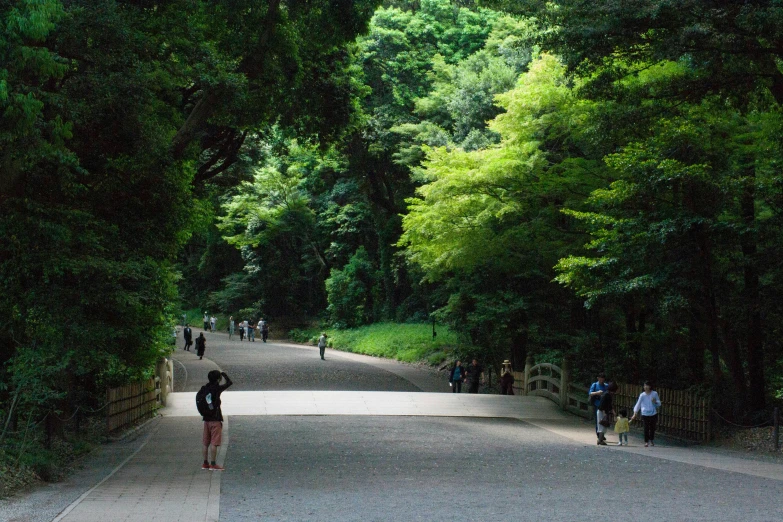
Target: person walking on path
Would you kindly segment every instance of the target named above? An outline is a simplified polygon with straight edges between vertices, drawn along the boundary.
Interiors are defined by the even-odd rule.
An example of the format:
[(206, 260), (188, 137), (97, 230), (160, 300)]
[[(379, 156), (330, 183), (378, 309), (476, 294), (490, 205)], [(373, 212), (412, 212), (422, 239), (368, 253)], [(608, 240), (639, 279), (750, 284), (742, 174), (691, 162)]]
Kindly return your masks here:
[(244, 339), (245, 332), (243, 323), (240, 322), (238, 325), (239, 334), (240, 338), (240, 341), (243, 341)]
[(477, 360), (473, 358), (471, 365), (467, 368), (466, 373), (469, 386), (468, 392), (470, 393), (477, 394), (479, 391), (479, 386), (481, 382), (481, 377), (483, 372), (483, 368), (479, 365)]
[(513, 384), (515, 380), (511, 366), (511, 362), (508, 360), (504, 360), (503, 365), (501, 372), (500, 382), (501, 392), (502, 395), (514, 395), (513, 388)]
[(235, 323), (233, 319), (233, 316), (231, 316), (230, 315), (228, 328), (230, 341), (232, 339), (234, 334), (235, 328)]
[(598, 433), (598, 445), (607, 445), (605, 435), (607, 428), (611, 425), (614, 414), (614, 408), (613, 397), (618, 388), (617, 383), (609, 383), (606, 392), (601, 395), (601, 399), (597, 407), (597, 413), (596, 417)]
[(462, 382), (464, 381), (466, 375), (465, 368), (461, 366), (461, 361), (457, 360), (454, 366), (450, 372), (449, 379), (452, 389), (452, 393), (461, 393)]
[(597, 375), (597, 381), (591, 385), (588, 394), (589, 400), (589, 404), (591, 407), (591, 417), (595, 424), (595, 430), (596, 436), (600, 439), (597, 418), (598, 405), (600, 402), (602, 395), (607, 391), (608, 387), (606, 383), (605, 374), (602, 372)]
[(644, 447), (655, 446), (654, 441), (658, 418), (658, 410), (661, 406), (661, 402), (657, 392), (652, 389), (652, 385), (650, 381), (644, 382), (644, 390), (640, 395), (633, 409), (634, 413), (630, 420), (631, 422), (636, 419), (640, 412), (644, 428)]
[(319, 338), (318, 343), (319, 350), (320, 354), (320, 358), (325, 361), (325, 350), (327, 342), (327, 335), (324, 331)]
[(193, 344), (192, 335), (192, 330), (187, 323), (183, 331), (183, 336), (185, 343), (184, 350), (190, 351), (190, 348)]
[(617, 446), (628, 445), (628, 434), (630, 430), (630, 425), (628, 417), (628, 410), (625, 408), (621, 408), (619, 413), (615, 426), (614, 430), (618, 435), (619, 440)]
[(259, 321), (259, 328), (261, 332), (263, 342), (266, 343), (268, 338), (269, 332), (269, 326), (267, 322), (262, 318), (260, 318)]
[(248, 330), (248, 340), (254, 342), (255, 342), (255, 322), (254, 324), (252, 320), (250, 321), (249, 321), (247, 326)]
[(214, 316), (212, 316), (210, 320), (211, 331), (214, 332), (216, 331), (216, 317)]
[(203, 330), (207, 331), (209, 328), (209, 316), (207, 312), (205, 310), (203, 318)]
[[(205, 385), (206, 399), (208, 409), (202, 417), (204, 422), (204, 426), (202, 439), (203, 447), (203, 460), (202, 469), (206, 469), (216, 471), (223, 471), (225, 468), (216, 464), (217, 448), (222, 444), (222, 427), (223, 421), (220, 394), (233, 384), (231, 380), (225, 372), (221, 372), (217, 370), (213, 370), (208, 373), (208, 384)], [(225, 384), (220, 383), (221, 379), (225, 379)]]
[(206, 340), (202, 331), (196, 340), (195, 344), (196, 348), (196, 353), (199, 357), (199, 359), (203, 359), (204, 351), (205, 353), (205, 348)]

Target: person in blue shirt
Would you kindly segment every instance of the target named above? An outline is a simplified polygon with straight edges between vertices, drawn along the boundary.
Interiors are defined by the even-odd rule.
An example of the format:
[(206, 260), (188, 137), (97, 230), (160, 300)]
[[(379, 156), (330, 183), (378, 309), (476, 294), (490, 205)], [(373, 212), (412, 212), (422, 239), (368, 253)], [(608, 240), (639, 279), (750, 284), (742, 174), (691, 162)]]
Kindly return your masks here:
[(449, 382), (452, 383), (452, 393), (461, 393), (461, 385), (464, 380), (466, 376), (465, 368), (461, 366), (461, 362), (458, 360), (455, 364), (450, 373)]
[(597, 381), (592, 384), (588, 393), (589, 399), (589, 403), (591, 407), (591, 414), (597, 438), (601, 439), (599, 430), (598, 419), (598, 407), (602, 395), (607, 392), (608, 386), (606, 383), (606, 379), (605, 374), (602, 372), (597, 375)]

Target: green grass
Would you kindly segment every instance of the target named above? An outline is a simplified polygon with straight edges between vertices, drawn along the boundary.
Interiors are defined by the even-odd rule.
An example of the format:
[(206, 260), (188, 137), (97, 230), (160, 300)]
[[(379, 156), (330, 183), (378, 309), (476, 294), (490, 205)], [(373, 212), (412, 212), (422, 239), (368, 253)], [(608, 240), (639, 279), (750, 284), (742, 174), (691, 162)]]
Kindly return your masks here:
[[(460, 345), (457, 334), (442, 326), (437, 328), (437, 337), (433, 341), (431, 324), (420, 324), (378, 323), (354, 329), (340, 330), (331, 329), (325, 330), (329, 338), (328, 347), (340, 350), (409, 362), (425, 362), (435, 365), (451, 357), (452, 352)], [(321, 331), (316, 329), (292, 330), (289, 334), (290, 339), (297, 342), (316, 344)]]

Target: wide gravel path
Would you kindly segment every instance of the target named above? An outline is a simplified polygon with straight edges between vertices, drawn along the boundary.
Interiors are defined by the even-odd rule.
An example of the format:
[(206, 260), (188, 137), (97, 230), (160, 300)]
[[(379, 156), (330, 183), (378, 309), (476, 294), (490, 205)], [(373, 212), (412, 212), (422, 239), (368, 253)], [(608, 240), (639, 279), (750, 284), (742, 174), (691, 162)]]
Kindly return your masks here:
[(556, 520), (560, 521), (615, 520), (654, 521), (783, 521), (783, 482), (636, 455), (610, 448), (581, 445), (521, 421), (502, 419), (391, 417), (234, 417), (230, 420), (231, 442), (222, 483), (220, 521), (383, 521)]
[[(217, 366), (227, 373), (233, 381), (232, 391), (312, 390), (371, 391), (449, 391), (446, 378), (428, 370), (397, 362), (327, 349), (325, 360), (321, 360), (317, 348), (274, 341), (263, 343), (259, 338), (254, 342), (240, 341), (237, 335), (230, 341), (227, 334), (206, 332), (207, 345), (204, 361), (199, 361), (191, 353), (182, 351), (183, 342), (180, 337), (174, 358), (183, 364), (175, 364), (175, 391), (196, 391), (207, 382), (206, 373)], [(202, 331), (193, 329), (196, 336)]]

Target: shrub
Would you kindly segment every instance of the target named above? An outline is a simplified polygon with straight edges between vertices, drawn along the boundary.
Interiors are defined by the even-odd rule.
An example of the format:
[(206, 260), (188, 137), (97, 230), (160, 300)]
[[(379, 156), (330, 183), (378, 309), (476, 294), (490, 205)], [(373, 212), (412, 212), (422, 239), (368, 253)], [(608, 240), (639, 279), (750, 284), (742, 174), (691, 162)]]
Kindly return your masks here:
[(330, 321), (335, 326), (347, 328), (356, 327), (371, 322), (375, 316), (375, 309), (379, 302), (380, 289), (379, 282), (381, 278), (378, 271), (374, 268), (364, 247), (360, 247), (354, 254), (342, 270), (332, 269), (330, 276), (325, 282), (326, 286)]

